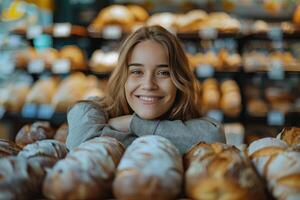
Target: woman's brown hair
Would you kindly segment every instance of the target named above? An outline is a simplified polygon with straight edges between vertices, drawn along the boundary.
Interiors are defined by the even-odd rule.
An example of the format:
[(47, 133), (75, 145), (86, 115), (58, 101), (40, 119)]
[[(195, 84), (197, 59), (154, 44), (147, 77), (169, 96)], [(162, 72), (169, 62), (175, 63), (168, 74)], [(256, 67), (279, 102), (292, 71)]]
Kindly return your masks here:
[(171, 78), (174, 84), (178, 88), (175, 102), (168, 114), (167, 118), (173, 120), (178, 119), (183, 120), (187, 120), (192, 118), (196, 118), (200, 116), (199, 106), (196, 85), (196, 80), (192, 72), (189, 67), (188, 60), (178, 39), (164, 28), (159, 26), (150, 26), (146, 27), (142, 27), (133, 33), (126, 39), (121, 48), (117, 66), (113, 72), (109, 80), (107, 90), (107, 96), (101, 102), (103, 109), (108, 113), (110, 118), (117, 117), (123, 115), (132, 114), (133, 112), (127, 102), (125, 95), (125, 84), (128, 74), (128, 61), (132, 51), (137, 44), (146, 40), (151, 40), (159, 43), (167, 49), (170, 69)]

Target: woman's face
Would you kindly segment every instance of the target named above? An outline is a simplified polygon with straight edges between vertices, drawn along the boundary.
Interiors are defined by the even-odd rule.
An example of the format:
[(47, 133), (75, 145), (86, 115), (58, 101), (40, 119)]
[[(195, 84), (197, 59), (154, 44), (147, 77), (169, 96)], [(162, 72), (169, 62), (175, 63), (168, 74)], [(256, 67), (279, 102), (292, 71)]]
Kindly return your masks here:
[(134, 112), (144, 119), (155, 119), (166, 113), (172, 106), (175, 100), (177, 89), (171, 79), (167, 51), (162, 45), (154, 41), (148, 40), (141, 42), (135, 46), (129, 58), (128, 67), (128, 77), (125, 86), (125, 94), (128, 103)]

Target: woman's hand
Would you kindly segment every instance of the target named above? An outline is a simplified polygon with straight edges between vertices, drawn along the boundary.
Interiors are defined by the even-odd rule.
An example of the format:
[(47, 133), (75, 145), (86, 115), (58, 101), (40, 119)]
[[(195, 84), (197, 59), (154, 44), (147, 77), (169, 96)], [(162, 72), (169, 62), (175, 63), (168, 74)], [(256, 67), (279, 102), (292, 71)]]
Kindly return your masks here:
[(123, 115), (125, 116), (121, 116), (109, 119), (108, 123), (113, 129), (124, 132), (129, 132), (129, 129), (132, 118), (132, 115)]

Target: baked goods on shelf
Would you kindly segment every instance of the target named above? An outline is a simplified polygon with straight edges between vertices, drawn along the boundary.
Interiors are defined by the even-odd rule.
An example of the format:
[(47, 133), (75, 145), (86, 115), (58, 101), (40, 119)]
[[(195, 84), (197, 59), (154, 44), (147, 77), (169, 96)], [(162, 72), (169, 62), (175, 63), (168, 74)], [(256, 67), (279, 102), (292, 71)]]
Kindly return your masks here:
[(3, 139), (0, 139), (0, 158), (4, 157), (9, 156), (17, 155), (19, 151), (23, 150), (22, 149), (20, 146), (11, 141)]
[(211, 79), (207, 79), (203, 82), (202, 97), (202, 108), (205, 113), (209, 111), (209, 110), (218, 109), (220, 105), (219, 103), (220, 103), (221, 94), (218, 87), (218, 82), (216, 79), (210, 78)]
[(264, 186), (253, 169), (250, 162), (245, 155), (236, 148), (229, 145), (219, 143), (207, 144), (203, 142), (200, 142), (189, 150), (184, 157), (184, 163), (186, 168), (185, 179), (185, 189), (187, 197), (194, 199), (266, 199), (266, 196), (264, 192)]
[(293, 17), (293, 23), (298, 26), (300, 26), (300, 5), (298, 5), (295, 10)]
[(113, 51), (107, 52), (105, 52), (99, 49), (99, 50), (94, 51), (90, 60), (90, 65), (89, 63), (90, 69), (94, 72), (102, 72), (106, 73), (108, 72), (112, 72), (116, 66), (118, 61), (118, 56), (119, 56), (118, 52)]
[(233, 117), (238, 115), (241, 112), (242, 106), (240, 90), (236, 82), (232, 80), (227, 80), (223, 82), (222, 81), (220, 89), (221, 87), (221, 90), (222, 94), (220, 106), (224, 112), (226, 114), (225, 115)]
[(40, 140), (48, 139), (53, 138), (55, 132), (54, 131), (50, 125), (50, 123), (48, 122), (37, 121), (39, 122), (35, 122), (32, 124), (28, 124), (21, 128), (17, 134), (15, 140), (17, 144), (21, 146), (25, 146), (28, 144), (30, 144)]
[(146, 23), (148, 26), (159, 25), (165, 28), (170, 31), (172, 31), (176, 30), (176, 22), (177, 18), (175, 14), (168, 12), (163, 12), (159, 13), (156, 13), (150, 16)]
[(52, 77), (45, 79), (40, 79), (37, 81), (35, 83), (31, 88), (26, 98), (26, 103), (30, 103), (39, 105), (42, 104), (50, 104), (53, 96), (56, 91), (58, 83), (57, 79), (53, 77), (51, 78)]
[(183, 173), (182, 160), (179, 152), (171, 142), (165, 138), (158, 136), (144, 136), (137, 139), (128, 147), (118, 166), (116, 177), (113, 184), (113, 190), (114, 194), (117, 199), (131, 200), (140, 199), (155, 199), (160, 200), (175, 199), (181, 190), (182, 179)]
[(43, 194), (50, 199), (103, 199), (111, 196), (111, 187), (117, 165), (124, 151), (123, 145), (113, 138), (109, 137), (98, 137), (81, 144), (79, 147), (74, 149), (68, 154), (66, 158), (58, 162), (53, 168), (48, 171), (43, 187)]
[(284, 129), (276, 138), (264, 138), (253, 142), (249, 145), (248, 150), (248, 154), (257, 170), (260, 175), (265, 178), (269, 190), (275, 198), (282, 199), (298, 199), (300, 196), (300, 191), (299, 187), (300, 179), (299, 175), (300, 173), (300, 163), (299, 140), (299, 128), (293, 127)]
[(74, 45), (67, 45), (60, 49), (59, 54), (60, 58), (62, 59), (66, 59), (70, 61), (71, 63), (71, 68), (72, 70), (76, 70), (81, 69), (81, 70), (86, 68), (86, 64), (87, 64), (84, 52), (78, 47)]

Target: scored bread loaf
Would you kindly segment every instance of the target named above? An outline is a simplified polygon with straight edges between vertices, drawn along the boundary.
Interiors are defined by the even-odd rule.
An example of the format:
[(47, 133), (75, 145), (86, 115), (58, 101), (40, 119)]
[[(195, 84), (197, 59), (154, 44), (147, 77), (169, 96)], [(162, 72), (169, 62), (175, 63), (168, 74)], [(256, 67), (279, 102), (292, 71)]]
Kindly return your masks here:
[(34, 123), (30, 125), (31, 124), (28, 124), (21, 128), (17, 134), (17, 135), (15, 140), (18, 145), (23, 146), (33, 143), (40, 140), (48, 139), (53, 138), (55, 132), (54, 131), (50, 125), (50, 124), (51, 123), (47, 122), (38, 121)]
[(0, 199), (31, 199), (41, 197), (41, 190), (42, 182), (45, 176), (47, 167), (52, 167), (57, 160), (64, 158), (67, 153), (66, 146), (54, 140), (44, 140), (31, 144), (27, 145), (23, 150), (19, 152), (18, 156), (12, 157), (13, 156), (2, 158), (0, 160)]
[(103, 199), (111, 196), (111, 188), (116, 168), (125, 149), (122, 144), (115, 139), (110, 137), (98, 137), (81, 144), (81, 145), (75, 148), (68, 154), (66, 158), (58, 162), (52, 169), (48, 171), (43, 187), (43, 192), (46, 197), (50, 199)]
[(257, 170), (260, 175), (265, 178), (267, 182), (268, 188), (275, 198), (284, 200), (289, 199), (300, 199), (300, 150), (299, 139), (299, 128), (294, 127), (285, 129), (275, 138), (264, 138), (253, 142), (249, 145), (248, 150), (248, 154)]
[(116, 177), (113, 184), (113, 190), (114, 194), (117, 199), (128, 200), (142, 199), (144, 200), (153, 199), (160, 200), (175, 199), (181, 190), (183, 171), (182, 160), (179, 152), (173, 144), (168, 140), (159, 136), (145, 136), (137, 139), (128, 147), (118, 167)]
[(21, 151), (22, 148), (18, 145), (11, 141), (3, 139), (0, 139), (0, 159), (1, 157), (17, 155), (19, 151)]
[(187, 169), (185, 175), (185, 190), (187, 196), (193, 199), (229, 199), (233, 200), (246, 199), (265, 199), (266, 197), (264, 192), (264, 188), (257, 175), (253, 169), (250, 160), (247, 160), (245, 156), (238, 149), (233, 146), (217, 143), (209, 144), (202, 142), (200, 142), (189, 150), (184, 156), (184, 162)]

